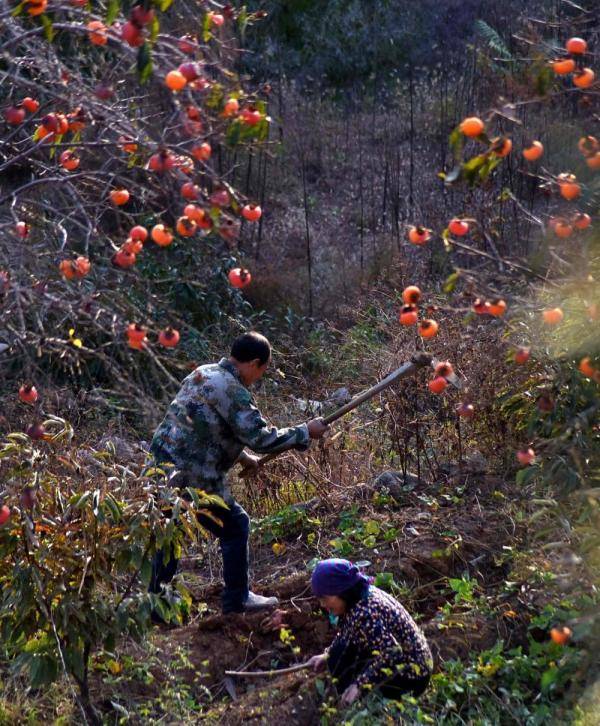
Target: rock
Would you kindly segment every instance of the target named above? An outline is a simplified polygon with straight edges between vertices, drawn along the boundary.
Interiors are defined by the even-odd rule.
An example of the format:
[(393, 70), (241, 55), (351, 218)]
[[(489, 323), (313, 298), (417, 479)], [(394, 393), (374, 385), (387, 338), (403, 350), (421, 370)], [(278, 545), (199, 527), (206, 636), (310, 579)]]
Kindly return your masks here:
[(349, 402), (352, 397), (347, 387), (341, 387), (336, 390), (328, 397), (327, 401), (332, 404), (336, 404), (337, 406), (341, 406)]
[(418, 477), (414, 474), (408, 472), (405, 474), (401, 471), (388, 471), (380, 474), (375, 480), (372, 487), (377, 491), (381, 491), (383, 489), (387, 489), (392, 497), (397, 500), (402, 499), (405, 494), (413, 489), (419, 482)]

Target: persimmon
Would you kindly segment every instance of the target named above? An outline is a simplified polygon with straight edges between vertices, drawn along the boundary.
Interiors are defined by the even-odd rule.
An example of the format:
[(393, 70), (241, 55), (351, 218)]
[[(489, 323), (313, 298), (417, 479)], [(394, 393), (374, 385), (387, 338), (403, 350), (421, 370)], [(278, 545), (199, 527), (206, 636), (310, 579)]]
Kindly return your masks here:
[(262, 119), (262, 115), (259, 110), (254, 107), (245, 107), (240, 114), (240, 118), (241, 118), (243, 122), (250, 126), (254, 126), (258, 124)]
[(137, 151), (138, 147), (137, 143), (130, 137), (124, 136), (120, 136), (118, 142), (124, 152), (129, 153), (134, 153)]
[(180, 340), (180, 336), (179, 332), (171, 327), (169, 327), (159, 333), (158, 343), (164, 347), (176, 347)]
[(570, 236), (573, 232), (573, 228), (570, 223), (563, 219), (559, 219), (555, 221), (553, 226), (553, 230), (556, 235), (561, 238), (565, 238)]
[(153, 241), (160, 246), (163, 247), (167, 246), (171, 244), (173, 240), (173, 236), (169, 229), (165, 225), (161, 224), (156, 224), (153, 228), (151, 232), (151, 236)]
[(200, 196), (200, 187), (189, 180), (182, 185), (180, 190), (182, 197), (188, 200), (197, 200)]
[(123, 206), (129, 201), (130, 195), (127, 189), (121, 188), (123, 189), (116, 189), (111, 191), (109, 196), (112, 203), (117, 206)]
[(477, 297), (473, 304), (472, 308), (475, 313), (480, 315), (485, 314), (490, 314), (490, 303)]
[(26, 110), (22, 107), (10, 106), (5, 110), (4, 115), (6, 122), (12, 125), (19, 125), (24, 122), (26, 115)]
[(81, 279), (87, 275), (91, 268), (91, 264), (88, 258), (80, 256), (73, 260), (65, 259), (60, 262), (59, 269), (62, 275), (68, 280), (77, 279)]
[(193, 221), (196, 221), (199, 229), (206, 230), (211, 230), (213, 227), (213, 221), (209, 213), (202, 209), (202, 214), (203, 215)]
[(561, 626), (552, 628), (550, 632), (550, 636), (553, 642), (558, 645), (563, 646), (569, 641), (572, 635), (571, 629), (566, 626)]
[(246, 204), (242, 209), (242, 216), (247, 220), (251, 222), (258, 221), (262, 215), (262, 211), (260, 205), (250, 204)]
[(38, 100), (31, 97), (26, 97), (22, 100), (22, 104), (26, 111), (30, 113), (35, 113), (39, 110), (40, 104)]
[(27, 7), (27, 13), (31, 16), (36, 16), (40, 15), (44, 13), (47, 7), (47, 0), (24, 0)]
[(529, 347), (519, 347), (515, 353), (514, 358), (515, 363), (522, 365), (526, 363), (530, 358), (531, 352)]
[(138, 323), (130, 323), (127, 328), (126, 333), (127, 334), (129, 347), (138, 350), (143, 348), (146, 341), (146, 329)]
[(507, 305), (505, 301), (501, 299), (495, 299), (490, 301), (488, 311), (492, 316), (497, 317), (503, 316), (507, 308)]
[(574, 217), (572, 223), (575, 228), (579, 230), (583, 230), (588, 228), (591, 224), (591, 217), (586, 213), (577, 213)]
[(124, 251), (136, 255), (143, 251), (143, 243), (141, 240), (137, 239), (128, 238), (121, 248)]
[(408, 231), (408, 238), (411, 243), (417, 245), (423, 245), (430, 239), (431, 235), (431, 230), (424, 228), (420, 226), (411, 226)]
[(573, 74), (573, 82), (576, 87), (581, 88), (588, 88), (594, 83), (595, 79), (595, 74), (593, 70), (587, 67)]
[(121, 247), (113, 256), (111, 260), (114, 265), (123, 269), (127, 269), (132, 267), (136, 261), (136, 254)]
[(129, 237), (133, 240), (138, 240), (142, 242), (145, 242), (148, 236), (148, 232), (146, 228), (140, 225), (136, 225), (131, 229), (129, 233)]
[(479, 117), (467, 117), (460, 123), (459, 128), (461, 132), (464, 135), (470, 138), (474, 138), (479, 136), (485, 131), (485, 124)]
[(42, 127), (49, 133), (65, 134), (68, 130), (68, 120), (64, 114), (50, 113), (43, 117), (41, 123)]
[(210, 25), (217, 27), (221, 27), (225, 21), (224, 17), (221, 13), (211, 12), (213, 11), (207, 13), (207, 18)]
[(186, 62), (179, 65), (178, 70), (184, 77), (187, 82), (193, 81), (197, 79), (200, 75), (199, 68), (198, 64), (194, 62)]
[(469, 404), (462, 402), (456, 406), (456, 411), (459, 416), (465, 418), (472, 418), (475, 413), (474, 406), (471, 404)]
[(197, 37), (193, 35), (187, 34), (180, 37), (178, 41), (178, 47), (180, 51), (186, 54), (193, 54), (199, 47)]
[(231, 200), (229, 193), (226, 189), (220, 189), (213, 191), (209, 198), (210, 203), (216, 206), (221, 207), (225, 207), (229, 205)]
[(565, 45), (566, 51), (572, 55), (577, 55), (586, 53), (587, 47), (587, 43), (584, 39), (577, 37), (573, 37), (568, 39)]
[(588, 136), (581, 137), (578, 142), (578, 148), (581, 153), (585, 156), (589, 156), (594, 154), (600, 150), (600, 145), (596, 137), (590, 135), (586, 135)]
[(33, 423), (28, 426), (25, 433), (27, 434), (27, 436), (33, 440), (41, 440), (45, 438), (45, 428), (43, 424), (39, 423)]
[(197, 230), (197, 226), (195, 222), (186, 216), (181, 216), (177, 221), (176, 226), (176, 230), (179, 235), (183, 237), (189, 237), (194, 235)]
[(187, 85), (187, 81), (184, 75), (180, 71), (176, 70), (172, 70), (166, 74), (165, 79), (165, 83), (168, 88), (173, 91), (181, 91)]
[(121, 37), (126, 43), (132, 47), (137, 47), (142, 46), (145, 40), (142, 31), (139, 25), (129, 20), (121, 27)]
[(535, 161), (542, 157), (544, 150), (543, 144), (538, 140), (532, 142), (530, 146), (524, 149), (522, 153), (523, 157), (528, 161)]
[(564, 318), (564, 314), (561, 308), (557, 307), (553, 309), (548, 309), (543, 311), (543, 321), (548, 325), (556, 325), (560, 323)]
[(439, 394), (443, 392), (446, 388), (448, 384), (447, 380), (442, 376), (438, 376), (433, 379), (429, 381), (428, 386), (430, 391), (435, 394)]
[(437, 334), (438, 330), (438, 324), (435, 320), (431, 319), (425, 319), (420, 322), (417, 332), (420, 336), (424, 338), (432, 338)]
[(143, 27), (151, 23), (155, 16), (155, 12), (151, 7), (147, 8), (142, 4), (137, 4), (132, 9), (130, 13), (130, 18), (132, 22), (141, 27)]
[(240, 230), (240, 225), (239, 221), (226, 217), (222, 217), (218, 227), (218, 234), (224, 239), (229, 242), (233, 242), (237, 240)]
[(96, 20), (88, 22), (87, 26), (89, 39), (92, 44), (100, 46), (106, 45), (108, 41), (107, 34), (107, 27), (102, 21)]
[(578, 370), (585, 376), (589, 378), (593, 378), (598, 370), (593, 366), (592, 366), (590, 357), (584, 357), (579, 363)]
[(450, 233), (456, 236), (463, 236), (469, 233), (469, 224), (465, 221), (457, 217), (455, 217), (449, 222), (448, 227)]
[(241, 268), (234, 268), (229, 271), (228, 276), (229, 281), (232, 286), (239, 289), (243, 288), (249, 285), (252, 279), (251, 274), (247, 269)]
[(150, 170), (160, 173), (171, 170), (175, 167), (175, 158), (168, 149), (162, 149), (150, 157), (147, 165)]
[(239, 109), (239, 103), (237, 99), (233, 98), (230, 98), (224, 103), (223, 114), (225, 117), (229, 117), (233, 116), (238, 113)]
[(38, 400), (39, 396), (36, 388), (31, 384), (24, 384), (19, 388), (18, 395), (20, 400), (25, 403), (29, 404), (33, 404)]
[(67, 115), (68, 130), (73, 133), (81, 132), (85, 127), (86, 117), (84, 110), (80, 107), (78, 107), (68, 114)]
[(205, 215), (204, 210), (196, 205), (192, 204), (187, 204), (183, 211), (184, 215), (189, 219), (197, 223), (203, 219)]
[(414, 285), (410, 285), (405, 288), (402, 293), (402, 298), (405, 304), (410, 305), (417, 305), (421, 299), (422, 294), (420, 289)]
[(567, 200), (570, 201), (581, 195), (581, 188), (576, 179), (576, 176), (572, 174), (561, 174), (558, 179), (560, 192), (562, 197)]
[(416, 324), (418, 320), (418, 312), (416, 306), (408, 304), (401, 307), (399, 316), (399, 320), (402, 325), (408, 326)]
[(586, 163), (589, 168), (593, 170), (600, 170), (600, 152), (598, 152), (590, 156), (586, 159)]
[(191, 151), (192, 155), (199, 161), (207, 161), (211, 157), (212, 151), (212, 147), (208, 142), (204, 142), (198, 146), (194, 146)]
[(18, 221), (15, 225), (15, 231), (18, 236), (23, 239), (27, 237), (29, 233), (30, 227), (26, 222), (22, 221)]
[(566, 58), (564, 59), (557, 59), (552, 62), (552, 66), (553, 70), (556, 75), (566, 75), (574, 71), (576, 67), (575, 61), (571, 58)]
[(526, 448), (528, 449), (523, 449), (516, 452), (516, 457), (519, 463), (523, 466), (528, 466), (534, 463), (536, 458), (535, 451), (531, 448)]
[(11, 512), (8, 506), (4, 505), (3, 504), (0, 508), (0, 526), (2, 526), (6, 524), (10, 518), (11, 514)]
[(447, 378), (452, 375), (453, 375), (454, 371), (452, 364), (448, 361), (441, 361), (436, 364), (434, 371), (435, 375)]
[(492, 140), (491, 150), (494, 155), (502, 158), (507, 156), (511, 152), (512, 148), (512, 141), (510, 138), (503, 136), (496, 138)]
[(80, 159), (73, 150), (65, 150), (60, 154), (59, 161), (62, 167), (67, 170), (70, 171), (77, 169), (80, 163)]

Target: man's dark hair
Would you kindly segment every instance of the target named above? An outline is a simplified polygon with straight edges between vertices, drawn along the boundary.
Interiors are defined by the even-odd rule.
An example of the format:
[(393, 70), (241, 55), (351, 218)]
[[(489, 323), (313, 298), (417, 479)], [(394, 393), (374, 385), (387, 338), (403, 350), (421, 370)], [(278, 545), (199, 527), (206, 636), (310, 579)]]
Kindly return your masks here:
[(234, 340), (231, 350), (231, 356), (236, 360), (240, 362), (249, 362), (258, 358), (262, 366), (270, 359), (271, 353), (271, 346), (267, 338), (256, 332), (252, 331), (243, 334)]

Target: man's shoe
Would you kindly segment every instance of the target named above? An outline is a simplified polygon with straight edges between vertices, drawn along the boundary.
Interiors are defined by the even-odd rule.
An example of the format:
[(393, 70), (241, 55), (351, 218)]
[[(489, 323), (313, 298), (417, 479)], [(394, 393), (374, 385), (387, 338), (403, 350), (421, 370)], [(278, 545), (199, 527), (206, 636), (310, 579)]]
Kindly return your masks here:
[(277, 606), (279, 603), (278, 597), (266, 597), (250, 592), (244, 604), (244, 611), (251, 612)]

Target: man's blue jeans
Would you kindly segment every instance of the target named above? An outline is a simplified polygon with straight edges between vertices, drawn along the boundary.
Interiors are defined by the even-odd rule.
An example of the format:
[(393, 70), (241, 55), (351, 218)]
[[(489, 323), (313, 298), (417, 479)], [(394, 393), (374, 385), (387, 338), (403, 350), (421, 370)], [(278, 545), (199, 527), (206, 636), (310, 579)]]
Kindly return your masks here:
[[(249, 516), (238, 503), (234, 501), (228, 510), (220, 508), (214, 510), (214, 516), (222, 522), (222, 526), (212, 519), (202, 514), (197, 515), (201, 525), (219, 539), (223, 562), (223, 570), (224, 588), (222, 596), (222, 608), (224, 613), (235, 612), (242, 612), (249, 592), (248, 553), (248, 544), (250, 525)], [(153, 561), (152, 574), (149, 591), (153, 593), (160, 593), (162, 585), (170, 582), (176, 573), (178, 562), (171, 552), (159, 551)]]

